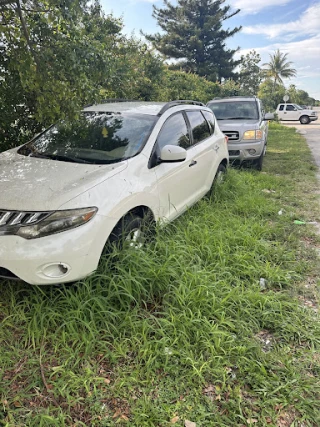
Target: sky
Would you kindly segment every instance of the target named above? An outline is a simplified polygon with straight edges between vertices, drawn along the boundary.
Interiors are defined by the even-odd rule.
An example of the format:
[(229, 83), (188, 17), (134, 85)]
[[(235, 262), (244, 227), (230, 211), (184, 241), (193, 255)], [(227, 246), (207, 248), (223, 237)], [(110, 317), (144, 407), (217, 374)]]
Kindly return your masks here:
[[(320, 0), (226, 0), (225, 4), (231, 6), (231, 10), (241, 9), (237, 15), (225, 21), (225, 26), (231, 29), (237, 26), (242, 26), (242, 30), (226, 41), (228, 49), (240, 47), (240, 51), (236, 54), (235, 58), (254, 50), (261, 55), (261, 65), (270, 59), (269, 55), (274, 53), (276, 49), (288, 54), (288, 60), (293, 62), (292, 66), (297, 70), (297, 76), (288, 80), (284, 80), (285, 85), (295, 84), (297, 88), (307, 91), (311, 97), (320, 100)], [(108, 14), (112, 13), (116, 17), (122, 17), (124, 25), (124, 33), (129, 34), (133, 33), (137, 36), (142, 38), (140, 30), (148, 34), (153, 34), (161, 30), (156, 21), (152, 16), (153, 4), (162, 8), (164, 4), (162, 0), (101, 0), (104, 11)], [(175, 0), (170, 2), (175, 4)]]

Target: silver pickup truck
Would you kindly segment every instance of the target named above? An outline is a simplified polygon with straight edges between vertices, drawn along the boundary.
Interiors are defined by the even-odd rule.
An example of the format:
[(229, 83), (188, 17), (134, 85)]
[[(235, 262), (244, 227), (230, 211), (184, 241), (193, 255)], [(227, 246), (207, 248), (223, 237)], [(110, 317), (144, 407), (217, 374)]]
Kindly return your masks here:
[(268, 120), (274, 120), (274, 113), (265, 113), (262, 104), (261, 100), (256, 97), (244, 96), (235, 96), (237, 97), (220, 98), (216, 98), (208, 102), (207, 106), (212, 110), (215, 115), (221, 130), (228, 138), (228, 147), (230, 163), (237, 163), (253, 166), (256, 170), (261, 170), (264, 156), (266, 152), (268, 131)]

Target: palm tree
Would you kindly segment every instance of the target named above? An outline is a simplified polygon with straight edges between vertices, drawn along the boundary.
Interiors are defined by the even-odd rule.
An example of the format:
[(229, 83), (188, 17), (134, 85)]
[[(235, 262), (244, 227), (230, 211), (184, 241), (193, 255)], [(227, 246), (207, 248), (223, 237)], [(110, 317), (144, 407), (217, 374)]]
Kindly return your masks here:
[(279, 49), (277, 49), (274, 54), (270, 54), (270, 61), (267, 63), (262, 64), (267, 67), (264, 69), (266, 76), (267, 76), (273, 79), (273, 90), (274, 90), (276, 83), (283, 85), (283, 81), (282, 78), (288, 78), (296, 76), (296, 69), (291, 68), (292, 62), (288, 61), (287, 60), (288, 53), (281, 53)]

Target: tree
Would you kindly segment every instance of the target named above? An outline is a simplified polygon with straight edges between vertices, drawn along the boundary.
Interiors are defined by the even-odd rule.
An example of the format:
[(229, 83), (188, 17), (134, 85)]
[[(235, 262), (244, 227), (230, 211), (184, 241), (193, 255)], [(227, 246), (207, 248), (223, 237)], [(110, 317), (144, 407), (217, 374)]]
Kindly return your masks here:
[(220, 86), (218, 83), (210, 82), (204, 78), (192, 73), (188, 73), (181, 71), (174, 71), (167, 68), (162, 75), (160, 80), (155, 85), (155, 99), (162, 101), (166, 101), (178, 99), (191, 99), (203, 102), (207, 102), (215, 97), (220, 95)]
[(315, 100), (309, 96), (307, 92), (303, 90), (297, 89), (295, 85), (291, 84), (288, 89), (287, 92), (288, 97), (289, 95), (289, 102), (293, 102), (300, 105), (313, 105)]
[(104, 15), (98, 2), (67, 0), (62, 1), (50, 0), (43, 2), (32, 0), (10, 2), (5, 0), (0, 0), (0, 86), (1, 112), (0, 151), (23, 142), (36, 132), (59, 119), (66, 117), (75, 117), (86, 103), (96, 101), (99, 97), (101, 89), (110, 86), (118, 64), (116, 50), (125, 43), (125, 39), (121, 34), (122, 22), (110, 16)]
[(230, 79), (223, 81), (220, 87), (220, 95), (221, 97), (238, 96), (242, 96), (246, 95), (242, 89), (240, 85), (237, 81)]
[(266, 111), (274, 111), (279, 103), (283, 102), (283, 98), (286, 93), (286, 89), (283, 85), (276, 83), (270, 78), (262, 82), (259, 88), (258, 96), (263, 102)]
[(241, 56), (241, 60), (239, 76), (239, 82), (243, 93), (247, 95), (256, 95), (259, 89), (259, 86), (262, 80), (262, 73), (261, 69), (258, 64), (260, 63), (261, 59), (260, 55), (254, 50), (252, 50), (247, 54)]
[(233, 60), (233, 56), (238, 49), (226, 49), (226, 40), (238, 32), (242, 27), (237, 27), (231, 30), (223, 28), (223, 22), (235, 15), (241, 10), (230, 11), (230, 6), (222, 6), (225, 0), (177, 0), (177, 6), (173, 6), (168, 0), (164, 0), (165, 8), (158, 8), (154, 6), (153, 15), (157, 20), (164, 34), (144, 35), (159, 52), (170, 58), (179, 59), (175, 67), (206, 77), (209, 81), (219, 81), (223, 78), (229, 78), (235, 75), (233, 71), (240, 61)]
[(277, 49), (274, 54), (270, 54), (270, 62), (262, 64), (267, 68), (264, 69), (265, 75), (273, 80), (273, 90), (277, 83), (283, 86), (283, 78), (288, 78), (296, 76), (296, 70), (290, 66), (294, 63), (287, 61), (288, 54), (281, 53), (279, 49)]
[(36, 0), (28, 0), (23, 3), (19, 0), (4, 5), (5, 0), (1, 0), (0, 7), (1, 15), (0, 22), (2, 31), (0, 35), (0, 46), (8, 61), (3, 65), (8, 73), (18, 73), (25, 92), (33, 93), (36, 104), (36, 116), (41, 121), (47, 119), (51, 121), (58, 117), (71, 115), (85, 102), (95, 98), (100, 89), (100, 84), (109, 76), (112, 62), (112, 53), (106, 49), (112, 47), (122, 28), (122, 24), (113, 18), (103, 17), (99, 3), (87, 6), (88, 1), (65, 0), (61, 2), (50, 0), (41, 3)]

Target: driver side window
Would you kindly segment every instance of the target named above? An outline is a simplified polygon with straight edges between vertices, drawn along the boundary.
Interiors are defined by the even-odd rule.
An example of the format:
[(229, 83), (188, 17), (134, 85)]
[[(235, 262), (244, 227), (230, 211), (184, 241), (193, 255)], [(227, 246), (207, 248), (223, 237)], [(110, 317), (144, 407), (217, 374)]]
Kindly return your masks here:
[(292, 105), (287, 105), (286, 108), (287, 111), (296, 111), (296, 108)]

